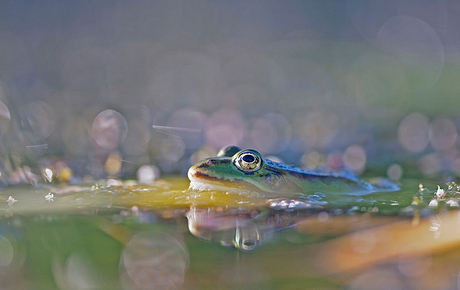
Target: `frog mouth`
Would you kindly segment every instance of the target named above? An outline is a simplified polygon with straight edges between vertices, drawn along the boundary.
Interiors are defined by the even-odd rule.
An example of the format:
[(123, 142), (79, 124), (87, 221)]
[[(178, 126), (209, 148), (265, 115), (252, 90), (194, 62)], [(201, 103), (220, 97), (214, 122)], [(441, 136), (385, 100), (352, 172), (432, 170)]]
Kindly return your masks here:
[(188, 170), (188, 176), (190, 183), (189, 189), (200, 190), (218, 190), (222, 191), (237, 190), (241, 190), (260, 191), (257, 187), (249, 183), (242, 180), (232, 180), (221, 178), (216, 177), (197, 171), (192, 167)]

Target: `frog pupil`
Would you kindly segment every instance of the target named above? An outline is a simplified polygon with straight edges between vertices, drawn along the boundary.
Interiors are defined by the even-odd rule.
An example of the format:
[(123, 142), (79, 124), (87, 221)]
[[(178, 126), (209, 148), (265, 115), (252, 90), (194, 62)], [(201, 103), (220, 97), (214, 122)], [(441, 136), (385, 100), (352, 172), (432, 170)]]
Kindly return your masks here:
[(255, 161), (255, 157), (251, 155), (247, 154), (248, 155), (244, 155), (242, 158), (243, 161), (249, 163), (251, 163)]

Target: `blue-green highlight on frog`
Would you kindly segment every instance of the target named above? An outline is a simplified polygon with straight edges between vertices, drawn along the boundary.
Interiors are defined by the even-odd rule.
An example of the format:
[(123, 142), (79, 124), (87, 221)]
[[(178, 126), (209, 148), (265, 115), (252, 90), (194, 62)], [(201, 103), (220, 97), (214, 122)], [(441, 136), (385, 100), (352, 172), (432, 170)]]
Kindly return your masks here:
[(190, 189), (199, 190), (225, 190), (233, 189), (280, 194), (297, 193), (308, 194), (318, 192), (323, 193), (361, 195), (383, 191), (395, 191), (400, 189), (397, 185), (385, 179), (381, 179), (378, 183), (372, 184), (362, 180), (350, 172), (336, 172), (328, 170), (318, 170), (306, 171), (299, 168), (265, 159), (261, 155), (258, 151), (251, 149), (242, 150), (236, 146), (229, 146), (224, 148), (214, 157), (203, 159), (191, 167), (188, 172), (188, 176), (191, 182)]

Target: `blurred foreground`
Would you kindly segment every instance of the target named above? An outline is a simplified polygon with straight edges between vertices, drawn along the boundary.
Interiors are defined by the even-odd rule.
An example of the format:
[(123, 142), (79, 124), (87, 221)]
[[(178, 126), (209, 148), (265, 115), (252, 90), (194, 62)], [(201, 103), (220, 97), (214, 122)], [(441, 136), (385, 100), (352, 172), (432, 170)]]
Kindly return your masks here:
[(187, 190), (188, 182), (182, 179), (173, 179), (142, 186), (125, 184), (64, 187), (60, 186), (20, 187), (4, 189), (5, 198), (0, 206), (0, 287), (14, 289), (231, 289), (237, 288), (266, 289), (455, 289), (460, 268), (458, 218), (459, 187), (452, 183), (441, 191), (417, 186), (417, 181), (405, 180), (401, 193), (375, 193), (370, 196), (342, 196), (332, 200), (305, 199), (267, 199), (262, 196), (244, 196), (222, 192), (199, 192)]

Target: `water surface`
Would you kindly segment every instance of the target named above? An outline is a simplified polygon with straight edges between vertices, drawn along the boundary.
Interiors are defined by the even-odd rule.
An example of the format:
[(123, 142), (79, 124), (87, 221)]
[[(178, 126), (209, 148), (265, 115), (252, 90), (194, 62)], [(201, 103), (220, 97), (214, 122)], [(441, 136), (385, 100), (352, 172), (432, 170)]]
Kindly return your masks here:
[[(199, 192), (186, 190), (189, 182), (181, 177), (158, 181), (151, 185), (135, 185), (131, 181), (109, 186), (106, 181), (84, 186), (44, 185), (3, 188), (1, 197), (0, 252), (0, 287), (14, 289), (262, 289), (337, 289), (341, 288), (362, 289), (449, 289), (457, 287), (457, 277), (460, 270), (460, 237), (458, 212), (449, 200), (456, 201), (455, 192), (442, 199), (435, 199), (436, 183), (425, 182), (423, 191), (419, 191), (420, 180), (403, 180), (401, 192), (374, 193), (366, 196), (311, 196), (267, 197), (255, 194), (249, 196), (233, 192)], [(438, 200), (438, 207), (427, 206), (432, 199)]]

